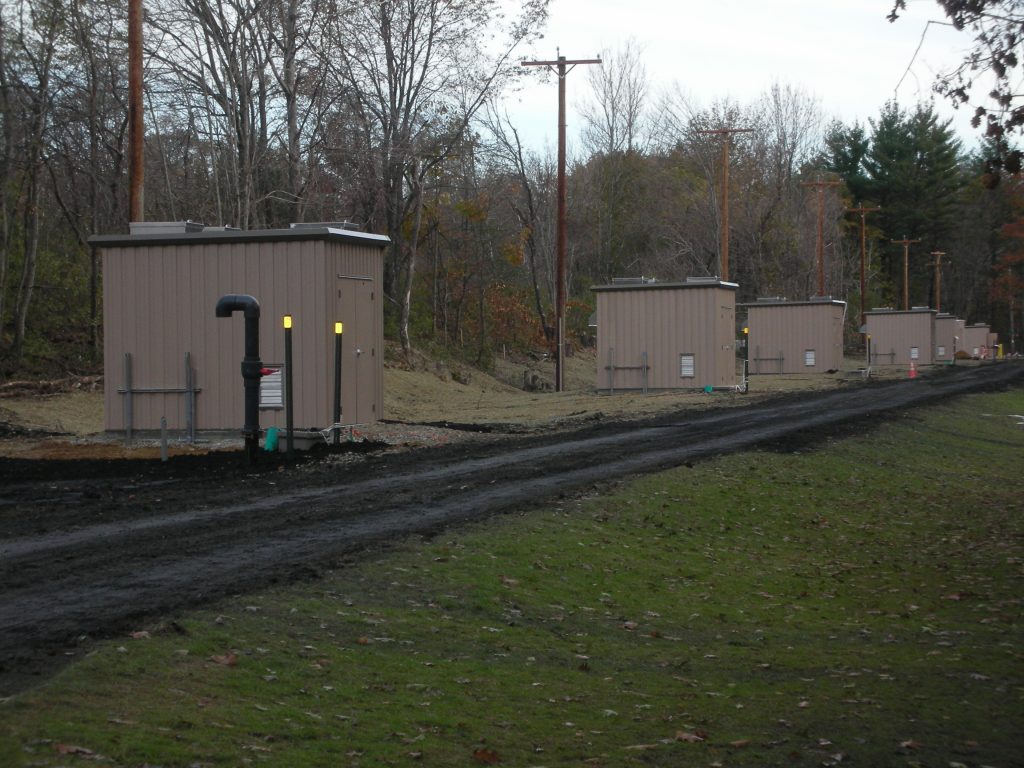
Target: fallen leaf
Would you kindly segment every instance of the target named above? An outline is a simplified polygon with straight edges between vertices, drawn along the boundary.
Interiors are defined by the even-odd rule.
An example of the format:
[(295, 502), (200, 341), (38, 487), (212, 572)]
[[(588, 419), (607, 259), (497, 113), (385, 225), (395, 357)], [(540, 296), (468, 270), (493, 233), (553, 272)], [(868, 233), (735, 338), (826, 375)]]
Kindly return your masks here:
[(921, 748), (924, 744), (912, 739), (911, 739), (900, 742), (900, 747), (907, 749), (915, 750)]
[(705, 741), (705, 737), (697, 733), (693, 733), (681, 731), (677, 731), (674, 738), (677, 741), (692, 743), (696, 743)]
[(473, 759), (480, 763), (491, 764), (496, 764), (501, 762), (501, 758), (496, 751), (486, 748), (479, 748), (472, 753)]
[(151, 634), (147, 631), (143, 630), (130, 633), (130, 637), (137, 640), (140, 639), (149, 639)]
[(237, 655), (233, 653), (229, 653), (224, 655), (217, 655), (210, 657), (210, 660), (217, 664), (224, 666), (233, 667), (237, 665), (238, 661)]
[(363, 636), (358, 638), (357, 643), (363, 645), (370, 644), (370, 640), (367, 636)]
[(627, 621), (622, 624), (623, 628), (630, 631), (635, 630), (639, 627), (638, 623), (631, 621)]
[(73, 755), (93, 760), (101, 760), (105, 758), (91, 750), (80, 746), (61, 743), (56, 743), (53, 748), (60, 754), (65, 755)]
[(805, 700), (803, 700), (799, 702), (797, 706), (800, 708), (808, 708), (810, 705), (809, 701)]
[(738, 748), (747, 747), (752, 743), (749, 739), (741, 739), (729, 742), (730, 746)]
[(503, 585), (507, 587), (513, 587), (518, 585), (519, 581), (516, 579), (510, 578), (503, 575), (500, 576), (500, 580)]

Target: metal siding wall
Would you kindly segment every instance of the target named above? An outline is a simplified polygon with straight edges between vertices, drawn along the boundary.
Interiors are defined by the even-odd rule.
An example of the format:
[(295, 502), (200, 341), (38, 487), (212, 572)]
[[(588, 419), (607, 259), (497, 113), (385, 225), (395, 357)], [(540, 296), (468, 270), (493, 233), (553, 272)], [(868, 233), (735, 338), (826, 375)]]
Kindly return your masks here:
[[(244, 352), (244, 320), (238, 312), (229, 319), (214, 316), (216, 301), (224, 294), (252, 294), (261, 304), (260, 336), (262, 359), (268, 363), (284, 363), (282, 316), (290, 312), (294, 316), (293, 351), (296, 374), (294, 398), (296, 427), (322, 427), (329, 425), (332, 415), (335, 275), (355, 269), (373, 276), (378, 293), (383, 268), (378, 248), (348, 245), (327, 264), (326, 240), (288, 241), (111, 248), (103, 251), (104, 301), (105, 430), (123, 430), (124, 395), (116, 393), (123, 385), (123, 353), (133, 353), (133, 387), (185, 387), (184, 353), (191, 352), (199, 393), (196, 403), (196, 429), (239, 429), (243, 422), (244, 390), (239, 368)], [(166, 415), (170, 429), (180, 430), (186, 427), (185, 397), (180, 394), (135, 395), (133, 429), (158, 429), (160, 417)], [(371, 311), (366, 332), (371, 342), (370, 369), (381, 373), (370, 377), (366, 392), (382, 403), (382, 320)], [(285, 412), (261, 410), (262, 425), (284, 425)], [(360, 415), (365, 422), (377, 417), (372, 411)]]
[[(909, 365), (911, 361), (910, 350), (911, 346), (918, 346), (920, 358), (914, 362), (918, 365), (933, 364), (934, 337), (934, 312), (900, 313), (881, 315), (867, 314), (868, 333), (872, 336), (872, 365)], [(889, 357), (891, 351), (895, 353), (894, 357)], [(876, 358), (876, 354), (886, 356)]]
[[(950, 317), (946, 318), (936, 318), (935, 323), (935, 358), (936, 362), (946, 362), (952, 360), (954, 348), (956, 332), (956, 318)], [(939, 350), (940, 346), (944, 347), (944, 353), (940, 355)]]
[(123, 410), (121, 406), (122, 398), (116, 391), (122, 384), (123, 354), (125, 347), (125, 309), (123, 301), (114, 299), (124, 294), (126, 249), (104, 249), (101, 254), (103, 282), (103, 316), (104, 380), (104, 430), (123, 430)]
[[(749, 308), (751, 358), (759, 348), (761, 357), (776, 357), (782, 351), (783, 361), (782, 373), (818, 373), (840, 368), (842, 363), (842, 326), (843, 306), (834, 304), (767, 304)], [(760, 367), (760, 373), (774, 373), (780, 370), (776, 361), (763, 361)], [(804, 366), (805, 353), (809, 348), (815, 350), (815, 366)], [(751, 359), (751, 372), (758, 370)]]
[[(608, 350), (613, 348), (615, 366), (640, 366), (646, 350), (649, 369), (647, 384), (650, 389), (696, 388), (706, 386), (731, 386), (735, 381), (735, 352), (734, 348), (735, 292), (713, 285), (699, 287), (643, 288), (596, 292), (598, 362), (595, 378), (596, 389), (608, 390)], [(615, 371), (614, 389), (640, 389), (643, 384), (642, 371), (635, 369)], [(695, 355), (695, 375), (693, 379), (682, 379), (679, 374), (680, 354)]]
[(969, 355), (974, 355), (974, 348), (980, 350), (982, 347), (987, 346), (988, 340), (989, 329), (987, 325), (973, 327), (971, 326), (965, 326), (964, 331), (964, 337), (966, 341), (964, 348)]

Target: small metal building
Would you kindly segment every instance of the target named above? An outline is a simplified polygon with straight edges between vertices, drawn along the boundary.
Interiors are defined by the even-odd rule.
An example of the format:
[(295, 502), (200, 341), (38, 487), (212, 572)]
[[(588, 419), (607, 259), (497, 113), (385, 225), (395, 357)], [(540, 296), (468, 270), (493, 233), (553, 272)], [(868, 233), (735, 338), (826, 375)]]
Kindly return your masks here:
[(908, 310), (874, 309), (865, 313), (867, 334), (871, 339), (870, 365), (929, 365), (934, 363), (936, 310), (926, 307), (914, 307)]
[(164, 416), (170, 431), (235, 430), (243, 424), (243, 383), (240, 366), (244, 351), (243, 317), (216, 318), (215, 309), (220, 296), (247, 293), (260, 302), (260, 355), (264, 368), (276, 371), (260, 381), (260, 426), (284, 426), (284, 314), (292, 315), (294, 426), (298, 429), (324, 429), (333, 423), (335, 323), (342, 322), (342, 424), (368, 423), (383, 417), (383, 374), (382, 249), (390, 243), (387, 237), (328, 227), (243, 231), (222, 228), (197, 232), (181, 225), (139, 230), (133, 235), (94, 236), (90, 241), (102, 257), (103, 278), (105, 403), (104, 428), (109, 431), (156, 430)]
[(935, 350), (934, 359), (936, 363), (953, 361), (956, 351), (963, 348), (964, 340), (963, 332), (964, 322), (951, 314), (945, 313), (938, 313), (935, 320)]
[(738, 285), (717, 278), (689, 278), (684, 282), (658, 282), (647, 279), (620, 279), (609, 285), (592, 287), (596, 297), (597, 353), (596, 387), (598, 391), (707, 388), (733, 388), (736, 382), (735, 339), (735, 296)]
[(747, 311), (749, 374), (776, 374), (819, 373), (838, 370), (843, 363), (843, 327), (847, 303), (827, 297), (813, 297), (806, 301), (790, 301), (780, 298), (762, 298), (753, 303), (741, 304)]
[(963, 348), (971, 357), (979, 359), (988, 359), (990, 332), (989, 324), (979, 323), (965, 326), (965, 340)]

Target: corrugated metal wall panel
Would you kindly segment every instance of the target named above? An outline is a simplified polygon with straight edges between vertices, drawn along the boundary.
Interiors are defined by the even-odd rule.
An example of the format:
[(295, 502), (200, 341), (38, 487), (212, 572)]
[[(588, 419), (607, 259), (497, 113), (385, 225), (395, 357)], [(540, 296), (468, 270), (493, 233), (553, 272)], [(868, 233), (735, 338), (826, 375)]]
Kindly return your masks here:
[[(913, 362), (917, 365), (926, 365), (934, 363), (935, 333), (935, 312), (930, 310), (904, 312), (900, 311), (871, 313), (866, 314), (867, 333), (871, 338), (872, 351), (871, 358), (871, 365), (908, 365)], [(918, 359), (912, 360), (911, 351), (915, 347), (918, 351)]]
[(937, 317), (935, 321), (935, 362), (947, 362), (953, 359), (954, 352), (963, 342), (957, 342), (957, 318), (951, 316)]
[(987, 350), (989, 339), (989, 326), (985, 324), (974, 324), (964, 328), (965, 343), (964, 348), (967, 353), (974, 357), (981, 357)]
[[(842, 324), (845, 305), (832, 303), (782, 303), (772, 304), (748, 305), (748, 318), (750, 353), (750, 371), (754, 374), (785, 373), (820, 373), (841, 368), (843, 360)], [(811, 366), (804, 364), (807, 350), (814, 350), (815, 365)]]
[[(648, 389), (700, 388), (706, 386), (732, 386), (735, 382), (734, 320), (734, 290), (711, 284), (706, 286), (640, 287), (596, 292), (598, 362), (594, 385), (601, 390), (609, 389), (609, 353), (614, 359), (614, 389), (641, 389), (644, 384), (642, 366), (645, 352), (648, 367), (647, 382)], [(680, 358), (681, 354), (693, 354), (695, 358), (695, 376), (691, 379), (680, 377)]]
[[(196, 401), (196, 429), (238, 429), (244, 421), (240, 365), (244, 352), (244, 321), (238, 312), (230, 319), (216, 318), (213, 310), (222, 294), (251, 294), (261, 303), (261, 357), (265, 363), (284, 363), (283, 314), (294, 315), (293, 352), (296, 371), (294, 398), (296, 427), (324, 428), (332, 417), (336, 275), (351, 268), (382, 272), (380, 251), (376, 246), (344, 245), (316, 238), (292, 241), (265, 241), (103, 248), (104, 280), (105, 367), (108, 383), (105, 396), (105, 429), (123, 430), (123, 396), (115, 391), (123, 385), (123, 354), (132, 352), (134, 387), (185, 387), (185, 353), (190, 351), (197, 384), (202, 390)], [(134, 429), (158, 429), (160, 416), (167, 416), (169, 428), (180, 430), (187, 424), (183, 394), (135, 396)], [(375, 361), (381, 352), (383, 324), (372, 312), (368, 328)], [(379, 380), (367, 384), (367, 391), (382, 393), (382, 367), (368, 366), (362, 375)], [(262, 410), (261, 425), (285, 425), (283, 410)], [(354, 408), (345, 411), (345, 423), (376, 419), (372, 407), (367, 415)], [(352, 365), (343, 375), (356, 373)]]

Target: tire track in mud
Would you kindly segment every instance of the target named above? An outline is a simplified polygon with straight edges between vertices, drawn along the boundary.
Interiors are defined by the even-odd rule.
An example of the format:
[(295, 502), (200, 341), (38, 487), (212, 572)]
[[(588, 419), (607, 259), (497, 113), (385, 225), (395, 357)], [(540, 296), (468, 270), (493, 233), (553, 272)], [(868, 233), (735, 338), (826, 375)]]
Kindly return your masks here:
[(648, 422), (619, 424), (450, 452), (418, 451), (389, 474), (387, 464), (309, 474), (309, 487), (294, 486), (255, 496), (245, 477), (231, 479), (239, 485), (239, 501), (209, 505), (194, 502), (198, 490), (183, 483), (156, 488), (144, 501), (149, 510), (134, 518), (90, 524), (81, 520), (71, 504), (64, 527), (38, 534), (0, 538), (0, 696), (25, 687), (47, 664), (47, 659), (84, 635), (107, 635), (138, 622), (227, 595), (294, 578), (366, 547), (414, 533), (426, 534), (461, 521), (529, 507), (615, 479), (677, 466), (697, 458), (725, 453), (857, 421), (871, 427), (870, 417), (973, 391), (1003, 387), (1024, 379), (1024, 365), (1008, 364), (995, 367), (952, 372), (929, 379), (859, 387), (709, 412), (686, 412)]

